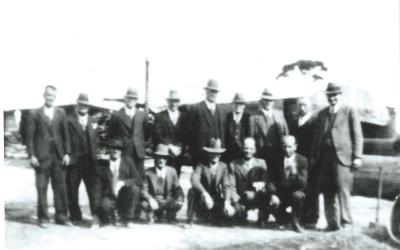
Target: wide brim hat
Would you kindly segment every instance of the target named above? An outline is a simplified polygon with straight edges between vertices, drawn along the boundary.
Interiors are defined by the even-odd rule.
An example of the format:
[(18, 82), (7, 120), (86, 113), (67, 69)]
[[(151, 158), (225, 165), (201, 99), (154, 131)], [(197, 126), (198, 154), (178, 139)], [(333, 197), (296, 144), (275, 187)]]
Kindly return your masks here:
[(203, 88), (206, 89), (213, 90), (215, 91), (219, 91), (218, 82), (216, 80), (212, 79), (210, 79), (207, 83), (206, 87)]
[(325, 94), (329, 95), (340, 94), (342, 93), (342, 87), (339, 85), (335, 83), (328, 83), (327, 90), (326, 88)]
[(265, 88), (262, 93), (261, 95), (261, 99), (270, 100), (275, 100), (275, 99), (272, 93), (269, 89)]
[(163, 144), (159, 144), (156, 149), (154, 153), (152, 154), (155, 156), (165, 157), (165, 158), (169, 157), (169, 149), (168, 145)]
[(203, 147), (203, 150), (209, 153), (216, 154), (221, 154), (225, 152), (227, 150), (224, 148), (222, 148), (222, 144), (220, 139), (219, 138), (215, 139), (216, 138), (211, 138), (209, 144), (205, 147)]
[(138, 95), (137, 90), (132, 88), (128, 88), (128, 89), (125, 95), (125, 98), (138, 99)]
[(234, 96), (234, 97), (232, 102), (234, 103), (241, 104), (245, 104), (246, 102), (244, 97), (243, 94), (240, 93), (236, 93)]
[(177, 90), (170, 90), (168, 97), (165, 99), (175, 101), (180, 101), (180, 98)]
[(89, 100), (88, 95), (84, 93), (80, 93), (77, 100), (77, 104), (88, 105), (89, 105)]

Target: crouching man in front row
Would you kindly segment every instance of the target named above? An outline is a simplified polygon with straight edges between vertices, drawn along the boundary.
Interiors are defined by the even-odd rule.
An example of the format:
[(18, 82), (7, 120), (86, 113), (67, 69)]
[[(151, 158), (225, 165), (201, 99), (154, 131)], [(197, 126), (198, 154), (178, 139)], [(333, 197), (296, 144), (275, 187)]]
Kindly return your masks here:
[(188, 196), (188, 224), (192, 223), (195, 215), (202, 222), (207, 223), (220, 224), (224, 218), (234, 216), (234, 210), (230, 209), (224, 209), (225, 200), (229, 197), (227, 186), (229, 186), (229, 179), (228, 168), (226, 164), (220, 161), (221, 154), (226, 150), (221, 147), (221, 140), (212, 138), (209, 143), (208, 147), (203, 148), (205, 154), (203, 159), (196, 166), (192, 175), (191, 180), (192, 187), (189, 191)]
[(242, 152), (242, 157), (233, 161), (230, 165), (230, 169), (234, 178), (233, 194), (230, 202), (231, 206), (235, 208), (236, 213), (235, 217), (237, 217), (241, 223), (246, 223), (246, 218), (250, 221), (255, 220), (260, 228), (268, 221), (272, 206), (277, 206), (279, 202), (278, 198), (275, 194), (275, 185), (269, 180), (266, 163), (263, 159), (255, 158), (254, 155), (256, 151), (255, 140), (250, 137), (244, 140)]
[(121, 157), (124, 146), (122, 140), (115, 139), (107, 142), (105, 145), (108, 149), (110, 156), (108, 160), (102, 159), (98, 161), (98, 167), (96, 175), (95, 186), (96, 214), (93, 220), (93, 227), (98, 227), (99, 225), (116, 224), (116, 213), (118, 214), (123, 226), (130, 227), (136, 214), (136, 209), (139, 203), (141, 193), (140, 192), (140, 188), (142, 184), (139, 174), (132, 159), (128, 157)]
[(155, 164), (155, 166), (146, 170), (142, 193), (144, 199), (141, 204), (144, 211), (146, 212), (149, 223), (153, 223), (155, 218), (158, 221), (162, 221), (165, 212), (165, 219), (169, 222), (176, 222), (176, 215), (183, 205), (184, 199), (183, 191), (179, 183), (179, 179), (176, 170), (172, 167), (165, 165), (169, 156), (169, 146), (164, 144), (159, 144), (156, 149), (153, 155)]

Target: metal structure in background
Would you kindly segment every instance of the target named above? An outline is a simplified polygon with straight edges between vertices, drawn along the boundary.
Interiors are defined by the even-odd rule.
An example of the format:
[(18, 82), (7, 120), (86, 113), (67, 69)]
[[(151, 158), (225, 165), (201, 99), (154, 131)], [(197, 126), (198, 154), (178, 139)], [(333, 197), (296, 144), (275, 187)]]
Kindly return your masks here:
[(149, 112), (149, 61), (147, 57), (145, 60), (145, 110), (146, 116)]

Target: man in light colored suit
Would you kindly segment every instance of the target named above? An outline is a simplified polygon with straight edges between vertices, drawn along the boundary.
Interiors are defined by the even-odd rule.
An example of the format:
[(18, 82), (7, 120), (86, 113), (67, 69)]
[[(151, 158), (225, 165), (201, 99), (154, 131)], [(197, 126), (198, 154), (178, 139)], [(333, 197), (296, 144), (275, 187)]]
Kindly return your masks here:
[(353, 177), (352, 171), (360, 167), (362, 163), (363, 139), (361, 124), (357, 114), (356, 110), (341, 103), (341, 97), (342, 91), (341, 86), (333, 83), (329, 83), (326, 92), (329, 106), (319, 112), (316, 123), (316, 128), (311, 153), (311, 165), (317, 165), (321, 174), (321, 188), (324, 195), (325, 207), (325, 212), (328, 223), (328, 230), (337, 230), (344, 227), (348, 224), (352, 224), (352, 218), (350, 210), (350, 200)]
[(274, 98), (272, 93), (267, 89), (264, 90), (261, 96), (260, 105), (258, 112), (250, 117), (250, 136), (255, 139), (257, 151), (256, 156), (265, 160), (269, 169), (269, 173), (272, 181), (276, 183), (277, 171), (277, 167), (281, 153), (282, 143), (282, 137), (288, 134), (288, 127), (282, 112), (275, 111), (273, 110)]
[(158, 220), (162, 220), (165, 212), (166, 221), (170, 222), (176, 222), (176, 214), (182, 207), (184, 200), (184, 196), (183, 191), (179, 183), (179, 179), (176, 170), (172, 167), (166, 165), (167, 160), (170, 155), (169, 152), (169, 146), (164, 144), (159, 144), (156, 149), (153, 155), (154, 157), (155, 167), (152, 167), (146, 170), (142, 194), (145, 200), (142, 202), (142, 206), (145, 211), (149, 220), (149, 223), (153, 223), (156, 216)]

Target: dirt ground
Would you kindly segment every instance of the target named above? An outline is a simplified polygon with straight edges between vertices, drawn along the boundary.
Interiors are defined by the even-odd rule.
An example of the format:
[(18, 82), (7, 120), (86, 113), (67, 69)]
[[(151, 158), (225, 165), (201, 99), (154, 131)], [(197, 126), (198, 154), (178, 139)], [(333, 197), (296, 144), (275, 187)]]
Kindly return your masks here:
[[(85, 249), (171, 249), (396, 249), (397, 246), (390, 242), (389, 237), (384, 226), (373, 228), (368, 228), (369, 223), (375, 220), (376, 199), (354, 196), (352, 200), (352, 210), (356, 226), (333, 233), (327, 233), (311, 231), (301, 234), (286, 230), (268, 229), (258, 229), (250, 226), (246, 227), (215, 227), (200, 225), (187, 225), (183, 223), (176, 225), (157, 224), (153, 225), (137, 224), (134, 228), (108, 227), (97, 229), (89, 229), (90, 217), (87, 198), (82, 184), (80, 191), (80, 200), (83, 210), (85, 221), (84, 225), (71, 228), (60, 226), (53, 224), (47, 229), (39, 228), (36, 224), (36, 193), (34, 183), (34, 171), (29, 168), (26, 160), (18, 159), (5, 159), (4, 176), (4, 187), (8, 187), (4, 194), (5, 204), (5, 245), (7, 249), (72, 249), (76, 248)], [(380, 219), (382, 225), (387, 225), (393, 201), (383, 200), (381, 204)], [(189, 178), (190, 173), (186, 172), (181, 176), (181, 183), (186, 192), (190, 185)], [(321, 218), (318, 224), (318, 228), (324, 228), (326, 224), (322, 209)], [(52, 193), (49, 188), (50, 215), (55, 213), (52, 207)], [(179, 220), (184, 221), (185, 217), (185, 206), (178, 215)]]

